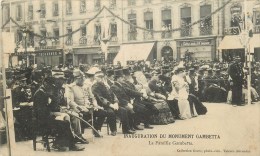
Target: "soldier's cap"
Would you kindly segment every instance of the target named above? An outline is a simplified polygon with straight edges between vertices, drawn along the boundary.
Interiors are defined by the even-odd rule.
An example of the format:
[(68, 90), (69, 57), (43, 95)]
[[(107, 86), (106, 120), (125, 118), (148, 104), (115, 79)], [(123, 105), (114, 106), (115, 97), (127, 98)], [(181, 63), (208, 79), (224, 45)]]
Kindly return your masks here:
[(123, 73), (122, 69), (118, 69), (114, 70), (114, 76), (117, 77), (123, 77), (124, 76)]
[(52, 71), (52, 75), (54, 78), (63, 79), (67, 79), (65, 77), (65, 73), (60, 71)]
[(189, 71), (195, 71), (195, 69), (193, 68), (189, 68)]

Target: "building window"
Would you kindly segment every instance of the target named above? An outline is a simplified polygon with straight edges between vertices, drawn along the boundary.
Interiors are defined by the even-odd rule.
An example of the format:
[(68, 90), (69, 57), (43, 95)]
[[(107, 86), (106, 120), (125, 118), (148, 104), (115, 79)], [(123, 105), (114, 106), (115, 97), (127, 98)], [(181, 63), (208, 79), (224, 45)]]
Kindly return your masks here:
[(260, 11), (254, 11), (254, 15), (253, 19), (254, 23), (254, 33), (260, 33)]
[[(146, 29), (153, 30), (153, 12), (145, 12), (144, 15), (144, 20)], [(153, 32), (151, 31), (144, 31), (144, 39), (152, 39), (153, 37)]]
[(100, 44), (101, 32), (101, 26), (99, 23), (95, 25), (95, 29), (94, 42), (96, 44)]
[(10, 16), (10, 9), (8, 5), (4, 6), (4, 15), (6, 16), (3, 16), (4, 20), (4, 22), (7, 22), (9, 20)]
[(48, 32), (44, 29), (43, 29), (39, 32), (41, 32), (41, 36), (44, 37), (46, 37), (47, 33)]
[(72, 27), (67, 27), (67, 31), (68, 37), (67, 35), (66, 45), (72, 45), (73, 44), (72, 31)]
[(165, 9), (167, 10), (162, 10), (162, 30), (165, 32), (162, 32), (162, 38), (170, 38), (172, 35), (171, 31), (170, 31), (172, 28), (171, 12), (171, 10), (169, 9)]
[(19, 3), (16, 8), (16, 19), (17, 21), (21, 21), (22, 19), (22, 7)]
[(87, 34), (87, 28), (85, 24), (81, 26), (81, 36), (86, 36)]
[(66, 3), (66, 13), (67, 15), (71, 15), (72, 13), (72, 5), (71, 0), (67, 0)]
[(116, 8), (116, 0), (110, 0), (110, 6), (109, 4), (110, 8)]
[(95, 0), (95, 8), (96, 10), (100, 10), (101, 8), (101, 0)]
[(33, 5), (29, 5), (28, 8), (28, 20), (33, 20)]
[(128, 0), (128, 6), (135, 6), (136, 4), (136, 0)]
[(80, 13), (85, 13), (86, 11), (86, 0), (80, 0)]
[(53, 3), (53, 16), (59, 16), (59, 7), (58, 2), (54, 2), (56, 3)]
[(110, 30), (111, 34), (111, 41), (113, 42), (117, 42), (118, 38), (117, 40), (117, 24), (116, 23), (112, 23), (111, 25), (110, 23), (111, 32)]
[(181, 37), (191, 36), (191, 25), (190, 27), (191, 21), (191, 7), (184, 7), (186, 8), (181, 8), (181, 29), (182, 27), (181, 32)]
[(204, 18), (204, 20), (200, 22), (200, 35), (211, 35), (212, 33), (212, 18), (211, 16), (207, 16), (211, 14), (211, 5), (202, 5), (204, 6), (200, 6), (200, 19)]
[(22, 31), (18, 30), (16, 32), (16, 42), (17, 44), (21, 44), (23, 39)]
[(59, 38), (59, 29), (58, 28), (54, 28), (53, 32), (54, 34), (54, 38), (57, 39)]
[(28, 34), (28, 43), (27, 41), (28, 45), (29, 46), (34, 46), (34, 34), (35, 33), (31, 32), (29, 33)]
[(130, 25), (128, 33), (128, 40), (136, 40), (137, 34), (137, 30), (135, 26), (134, 25), (137, 25), (136, 16), (136, 14), (134, 13), (130, 13), (132, 14), (128, 14), (128, 20), (132, 25)]
[(46, 8), (45, 4), (40, 4), (40, 18), (45, 18), (46, 14)]

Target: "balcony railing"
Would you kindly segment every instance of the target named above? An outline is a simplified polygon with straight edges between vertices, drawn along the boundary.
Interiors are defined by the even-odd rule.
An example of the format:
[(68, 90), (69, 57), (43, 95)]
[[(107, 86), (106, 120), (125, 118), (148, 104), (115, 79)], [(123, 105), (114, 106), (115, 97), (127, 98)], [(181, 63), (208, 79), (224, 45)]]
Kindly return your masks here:
[(118, 37), (116, 36), (112, 36), (110, 40), (111, 43), (117, 43), (118, 41)]
[(53, 16), (58, 16), (59, 14), (58, 10), (54, 10), (56, 11), (53, 11)]
[(260, 34), (260, 25), (255, 25), (254, 28), (254, 33), (256, 34)]
[(66, 11), (66, 15), (72, 15), (72, 9), (67, 9)]
[(161, 33), (161, 38), (164, 39), (171, 38), (172, 36), (172, 32), (170, 31), (165, 31)]
[(190, 27), (182, 27), (181, 30), (181, 37), (190, 37), (192, 34), (192, 28)]
[(65, 42), (66, 45), (73, 45), (73, 40), (70, 38), (68, 38)]
[(200, 27), (200, 34), (201, 36), (206, 35), (212, 35), (212, 31), (213, 27), (211, 26), (207, 26), (205, 27)]
[(86, 36), (82, 36), (79, 40), (79, 44), (82, 45), (87, 45), (87, 40)]
[(144, 31), (144, 40), (150, 40), (154, 38), (153, 33), (154, 32), (148, 31)]
[(137, 38), (137, 31), (129, 31), (128, 34), (128, 40), (131, 41), (135, 41)]

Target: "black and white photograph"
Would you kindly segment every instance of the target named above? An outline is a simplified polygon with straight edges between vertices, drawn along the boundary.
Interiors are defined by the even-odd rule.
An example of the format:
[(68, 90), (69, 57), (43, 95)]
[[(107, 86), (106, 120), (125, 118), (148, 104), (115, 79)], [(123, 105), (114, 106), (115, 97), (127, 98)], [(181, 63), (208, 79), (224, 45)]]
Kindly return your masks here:
[(260, 0), (1, 0), (0, 11), (0, 156), (80, 156), (84, 155), (99, 156), (252, 156), (260, 156)]

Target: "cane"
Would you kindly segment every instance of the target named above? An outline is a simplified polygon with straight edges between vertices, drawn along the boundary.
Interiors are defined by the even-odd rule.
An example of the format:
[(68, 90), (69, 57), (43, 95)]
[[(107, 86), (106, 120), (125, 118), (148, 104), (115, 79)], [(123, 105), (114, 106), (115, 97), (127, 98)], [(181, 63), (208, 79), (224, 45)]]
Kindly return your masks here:
[[(97, 130), (92, 126), (93, 124), (93, 119), (92, 121), (92, 125), (82, 118), (73, 114), (72, 111), (67, 111), (69, 110), (64, 109), (65, 112), (70, 115), (77, 118), (85, 123), (93, 129), (93, 131), (97, 133), (98, 137), (102, 137), (101, 136)], [(93, 112), (92, 115), (93, 117)]]

